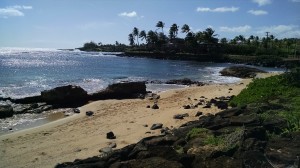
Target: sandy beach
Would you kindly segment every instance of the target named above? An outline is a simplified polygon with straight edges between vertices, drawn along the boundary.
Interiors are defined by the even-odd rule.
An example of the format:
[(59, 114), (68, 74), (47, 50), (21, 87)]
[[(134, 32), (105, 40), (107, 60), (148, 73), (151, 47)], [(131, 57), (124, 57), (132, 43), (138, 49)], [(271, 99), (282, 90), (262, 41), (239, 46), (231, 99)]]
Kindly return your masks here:
[[(159, 94), (160, 98), (158, 102), (159, 109), (155, 110), (150, 108), (146, 108), (147, 104), (153, 106), (154, 100), (147, 99), (109, 100), (92, 102), (80, 108), (81, 113), (76, 115), (52, 122), (39, 127), (25, 130), (1, 136), (0, 137), (0, 167), (54, 167), (57, 163), (68, 162), (93, 156), (99, 155), (99, 149), (107, 146), (111, 142), (117, 143), (117, 148), (121, 148), (130, 144), (138, 142), (141, 138), (160, 134), (160, 130), (151, 131), (150, 128), (153, 123), (162, 123), (163, 127), (167, 127), (171, 129), (189, 121), (198, 119), (195, 115), (199, 110), (205, 114), (209, 113), (213, 114), (220, 111), (216, 107), (208, 108), (204, 108), (200, 106), (194, 109), (183, 109), (182, 105), (195, 104), (202, 95), (208, 99), (223, 96), (237, 95), (252, 79), (246, 79), (234, 84), (214, 84), (202, 86), (193, 86), (182, 89), (170, 90)], [(182, 120), (177, 120), (173, 119), (173, 114), (189, 113), (189, 117), (187, 117)], [(111, 140), (106, 139), (106, 132), (113, 131), (117, 139)], [(85, 115), (85, 111), (94, 111), (94, 116), (89, 117)], [(148, 127), (143, 126), (147, 123)]]

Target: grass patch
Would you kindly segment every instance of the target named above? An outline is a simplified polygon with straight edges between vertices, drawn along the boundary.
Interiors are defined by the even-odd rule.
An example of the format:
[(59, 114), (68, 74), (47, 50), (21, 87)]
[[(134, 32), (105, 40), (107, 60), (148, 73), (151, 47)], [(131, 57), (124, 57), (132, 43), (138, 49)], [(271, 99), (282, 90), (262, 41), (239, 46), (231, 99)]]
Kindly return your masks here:
[(292, 72), (267, 78), (261, 79), (256, 79), (247, 86), (239, 95), (235, 97), (230, 101), (230, 105), (235, 106), (242, 106), (253, 103), (258, 105), (261, 104), (267, 104), (271, 107), (276, 107), (272, 105), (275, 103), (277, 107), (273, 109), (269, 110), (263, 110), (261, 114), (259, 114), (262, 120), (269, 118), (275, 115), (282, 117), (287, 120), (288, 126), (284, 132), (289, 132), (300, 131), (300, 70), (293, 70)]
[(217, 146), (223, 146), (224, 144), (224, 138), (219, 136), (219, 137), (211, 135), (210, 135), (204, 140), (204, 144), (206, 145)]
[(188, 140), (190, 140), (200, 136), (207, 136), (209, 132), (209, 130), (205, 128), (194, 128), (192, 129), (187, 133), (186, 138)]

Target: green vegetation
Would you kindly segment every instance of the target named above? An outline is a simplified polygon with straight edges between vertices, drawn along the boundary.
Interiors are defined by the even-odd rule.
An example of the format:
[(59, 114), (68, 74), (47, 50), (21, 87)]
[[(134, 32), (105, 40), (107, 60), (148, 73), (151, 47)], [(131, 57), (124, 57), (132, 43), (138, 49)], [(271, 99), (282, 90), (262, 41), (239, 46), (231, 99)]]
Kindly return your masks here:
[(224, 144), (224, 139), (222, 137), (212, 136), (214, 135), (210, 135), (204, 140), (204, 144), (206, 145), (217, 146), (223, 146)]
[(188, 140), (193, 139), (197, 137), (202, 136), (202, 137), (204, 136), (208, 136), (209, 134), (209, 130), (205, 128), (192, 128), (194, 129), (190, 130), (186, 136), (187, 141)]
[(251, 83), (249, 84), (247, 88), (242, 91), (238, 96), (234, 97), (230, 104), (233, 106), (243, 106), (249, 104), (256, 104), (258, 107), (265, 104), (273, 108), (269, 109), (261, 109), (262, 114), (261, 112), (260, 116), (261, 120), (264, 120), (276, 117), (281, 117), (287, 120), (288, 127), (282, 132), (289, 132), (300, 131), (300, 72), (299, 68), (297, 68), (292, 70), (288, 73), (263, 79), (256, 79)]

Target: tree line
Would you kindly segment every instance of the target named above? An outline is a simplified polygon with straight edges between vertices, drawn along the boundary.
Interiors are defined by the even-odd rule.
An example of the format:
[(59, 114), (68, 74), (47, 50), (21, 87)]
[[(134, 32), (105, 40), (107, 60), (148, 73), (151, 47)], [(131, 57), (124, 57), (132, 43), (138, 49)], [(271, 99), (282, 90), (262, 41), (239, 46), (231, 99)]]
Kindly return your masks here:
[[(156, 29), (147, 31), (134, 27), (132, 31), (128, 36), (129, 46), (118, 42), (114, 44), (108, 44), (96, 43), (92, 41), (84, 44), (84, 46), (78, 49), (89, 51), (98, 51), (121, 52), (127, 51), (140, 53), (144, 52), (165, 53), (185, 53), (199, 55), (218, 55), (222, 54), (229, 55), (242, 55), (253, 56), (270, 55), (282, 57), (295, 56), (299, 55), (300, 39), (296, 38), (290, 38), (278, 39), (272, 34), (267, 34), (266, 36), (262, 37), (251, 35), (248, 38), (243, 35), (238, 35), (232, 39), (222, 38), (219, 39), (218, 36), (212, 28), (207, 28), (202, 31), (193, 32), (188, 24), (180, 26), (174, 23), (168, 28), (168, 31), (164, 31), (166, 28), (164, 21), (158, 21), (155, 26)], [(182, 33), (182, 38), (178, 37), (179, 33)]]
[[(157, 50), (162, 51), (166, 50), (175, 46), (181, 52), (200, 54), (204, 52), (204, 51), (209, 52), (210, 47), (214, 47), (223, 48), (218, 50), (224, 54), (243, 55), (251, 55), (255, 56), (264, 55), (272, 55), (286, 57), (290, 55), (292, 56), (299, 55), (299, 47), (300, 39), (294, 38), (290, 38), (278, 39), (273, 35), (268, 33), (266, 37), (262, 37), (251, 35), (247, 38), (243, 35), (238, 35), (232, 39), (223, 38), (219, 39), (216, 37), (218, 36), (212, 28), (208, 28), (203, 31), (199, 31), (195, 32), (191, 31), (190, 26), (185, 24), (180, 28), (176, 23), (172, 24), (169, 29), (168, 33), (166, 36), (163, 30), (165, 27), (165, 23), (161, 21), (158, 21), (155, 27), (157, 28), (155, 31), (151, 30), (147, 32), (147, 34), (145, 30), (138, 31), (140, 30), (134, 26), (132, 33), (128, 35), (129, 44), (137, 50), (153, 49)], [(184, 34), (185, 38), (178, 38), (178, 33), (179, 31)], [(139, 43), (139, 38), (141, 41), (145, 41), (146, 45), (142, 44), (141, 46)], [(156, 31), (161, 28), (161, 33)]]

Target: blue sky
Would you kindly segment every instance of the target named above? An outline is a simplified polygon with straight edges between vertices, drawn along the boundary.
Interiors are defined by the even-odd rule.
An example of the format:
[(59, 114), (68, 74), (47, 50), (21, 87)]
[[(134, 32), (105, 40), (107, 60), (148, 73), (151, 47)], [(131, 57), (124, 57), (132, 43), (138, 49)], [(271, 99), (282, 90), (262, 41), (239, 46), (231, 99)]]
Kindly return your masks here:
[(294, 37), (300, 38), (300, 0), (0, 0), (0, 47), (61, 48), (73, 48), (81, 46), (85, 42), (91, 41), (100, 42), (105, 44), (118, 42), (128, 44), (128, 35), (134, 27), (147, 31), (156, 29), (155, 25), (159, 20), (165, 23), (166, 34), (171, 24), (176, 23), (180, 26), (187, 24), (191, 27), (193, 32), (202, 31), (208, 27), (212, 27), (216, 32), (219, 38), (225, 37), (230, 39), (237, 35), (243, 35), (247, 37), (253, 35), (263, 36), (267, 30), (277, 38)]

